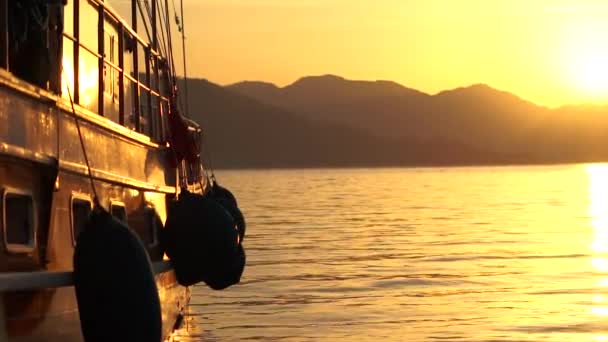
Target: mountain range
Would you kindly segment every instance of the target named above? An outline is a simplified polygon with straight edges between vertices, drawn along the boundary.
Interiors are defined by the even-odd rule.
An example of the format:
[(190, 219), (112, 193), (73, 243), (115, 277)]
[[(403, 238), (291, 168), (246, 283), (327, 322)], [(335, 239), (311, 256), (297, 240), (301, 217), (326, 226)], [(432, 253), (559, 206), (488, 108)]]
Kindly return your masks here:
[(205, 149), (213, 153), (212, 158), (216, 167), (341, 167), (522, 164), (576, 162), (594, 162), (608, 160), (608, 106), (598, 105), (567, 106), (555, 109), (536, 105), (513, 94), (480, 84), (445, 91), (432, 95), (389, 81), (354, 81), (331, 75), (303, 77), (285, 88), (262, 82), (243, 82), (223, 87), (202, 79), (189, 79), (190, 117), (203, 126), (207, 145)]

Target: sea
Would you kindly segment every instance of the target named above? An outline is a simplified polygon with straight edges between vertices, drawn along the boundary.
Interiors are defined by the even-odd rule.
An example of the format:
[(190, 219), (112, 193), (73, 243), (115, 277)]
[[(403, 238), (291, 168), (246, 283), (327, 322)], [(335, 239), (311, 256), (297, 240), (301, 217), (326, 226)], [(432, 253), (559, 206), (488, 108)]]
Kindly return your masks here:
[(186, 322), (178, 334), (177, 341), (482, 341), (608, 341), (608, 165), (600, 164), (498, 167), (265, 170), (216, 171), (219, 182), (234, 192), (247, 219), (247, 235), (244, 241), (247, 255), (247, 266), (240, 284), (223, 291), (214, 291), (204, 285), (194, 286)]

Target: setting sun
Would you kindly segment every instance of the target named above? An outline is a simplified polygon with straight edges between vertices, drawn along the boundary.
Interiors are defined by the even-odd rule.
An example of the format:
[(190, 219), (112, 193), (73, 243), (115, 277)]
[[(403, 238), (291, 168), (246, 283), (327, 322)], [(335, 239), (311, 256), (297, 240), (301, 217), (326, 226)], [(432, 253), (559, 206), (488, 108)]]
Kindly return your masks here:
[(608, 55), (590, 53), (590, 55), (581, 57), (581, 60), (577, 66), (579, 82), (581, 87), (592, 95), (597, 96), (604, 96), (608, 91), (608, 68), (606, 62)]
[(582, 22), (574, 25), (570, 31), (564, 36), (564, 46), (566, 59), (573, 85), (583, 97), (599, 99), (608, 98), (608, 44), (605, 39), (608, 30), (605, 24), (597, 23), (586, 23)]
[(592, 96), (597, 97), (602, 97), (608, 94), (608, 67), (607, 63), (608, 59), (608, 54), (601, 52), (591, 52), (587, 55), (581, 56), (579, 61), (574, 65), (576, 81), (578, 86)]

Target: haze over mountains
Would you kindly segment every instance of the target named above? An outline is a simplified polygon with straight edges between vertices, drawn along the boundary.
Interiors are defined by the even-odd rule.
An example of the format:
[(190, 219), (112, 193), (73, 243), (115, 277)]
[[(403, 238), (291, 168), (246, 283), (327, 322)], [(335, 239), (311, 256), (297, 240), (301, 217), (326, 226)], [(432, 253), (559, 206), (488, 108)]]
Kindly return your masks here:
[(308, 167), (331, 166), (402, 166), (585, 162), (608, 160), (608, 106), (570, 106), (554, 109), (538, 106), (509, 93), (480, 84), (446, 91), (431, 95), (388, 81), (353, 81), (330, 75), (303, 78), (283, 88), (264, 82), (244, 82), (224, 87), (202, 80), (189, 80), (191, 117), (203, 125), (217, 167)]

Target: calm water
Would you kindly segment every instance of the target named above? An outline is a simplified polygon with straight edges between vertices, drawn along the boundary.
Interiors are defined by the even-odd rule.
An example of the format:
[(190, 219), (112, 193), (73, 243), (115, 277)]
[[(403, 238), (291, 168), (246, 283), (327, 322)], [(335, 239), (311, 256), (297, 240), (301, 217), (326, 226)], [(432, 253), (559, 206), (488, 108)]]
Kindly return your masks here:
[(215, 292), (203, 286), (194, 287), (187, 332), (183, 331), (182, 341), (235, 341), (239, 340), (288, 341), (459, 341), (608, 341), (608, 165), (572, 165), (568, 166), (530, 167), (261, 171), (225, 171), (218, 174), (221, 182), (235, 191), (248, 220), (248, 235), (245, 241), (248, 255), (248, 265), (241, 285), (225, 291)]

